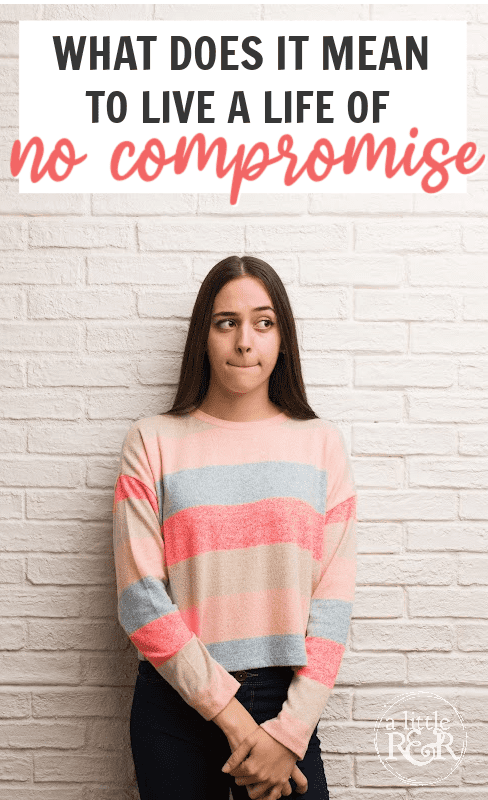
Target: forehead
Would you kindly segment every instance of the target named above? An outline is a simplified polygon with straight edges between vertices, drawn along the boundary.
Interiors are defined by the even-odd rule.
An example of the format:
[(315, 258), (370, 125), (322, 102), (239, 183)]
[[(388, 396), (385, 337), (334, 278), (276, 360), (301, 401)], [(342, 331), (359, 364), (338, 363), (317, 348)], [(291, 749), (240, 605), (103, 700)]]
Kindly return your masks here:
[(244, 277), (231, 280), (222, 288), (216, 296), (214, 302), (214, 310), (220, 310), (220, 306), (225, 305), (226, 310), (232, 310), (243, 309), (248, 307), (253, 308), (257, 306), (264, 305), (272, 306), (271, 299), (262, 282), (258, 279), (248, 276), (242, 276)]

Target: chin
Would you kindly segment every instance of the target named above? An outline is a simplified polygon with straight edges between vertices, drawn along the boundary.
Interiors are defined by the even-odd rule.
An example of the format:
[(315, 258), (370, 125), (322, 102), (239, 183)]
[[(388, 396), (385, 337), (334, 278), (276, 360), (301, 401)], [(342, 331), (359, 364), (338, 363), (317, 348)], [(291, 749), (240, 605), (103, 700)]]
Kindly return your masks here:
[(226, 387), (228, 391), (232, 394), (237, 395), (243, 395), (248, 393), (252, 391), (256, 387), (245, 387), (247, 388), (242, 387), (238, 388), (239, 387)]
[(231, 386), (225, 387), (230, 391), (234, 393), (246, 393), (250, 391), (256, 387), (251, 387), (237, 386), (233, 385), (235, 386)]

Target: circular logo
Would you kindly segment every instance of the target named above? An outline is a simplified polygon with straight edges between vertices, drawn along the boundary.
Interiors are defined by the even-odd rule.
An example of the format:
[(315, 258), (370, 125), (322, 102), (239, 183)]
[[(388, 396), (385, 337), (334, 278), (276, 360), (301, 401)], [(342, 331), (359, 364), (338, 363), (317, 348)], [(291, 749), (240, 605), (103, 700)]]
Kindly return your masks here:
[(459, 766), (466, 751), (467, 735), (461, 715), (450, 702), (438, 695), (430, 692), (418, 691), (399, 696), (390, 703), (376, 723), (374, 743), (377, 754), (384, 767), (397, 778), (406, 783), (417, 785), (434, 785), (444, 780)]

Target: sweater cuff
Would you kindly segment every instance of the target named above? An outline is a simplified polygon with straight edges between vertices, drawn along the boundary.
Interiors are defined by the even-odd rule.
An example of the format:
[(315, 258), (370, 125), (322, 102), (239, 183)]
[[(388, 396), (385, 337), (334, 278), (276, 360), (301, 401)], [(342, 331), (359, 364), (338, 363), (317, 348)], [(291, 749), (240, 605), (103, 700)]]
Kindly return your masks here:
[(210, 720), (226, 707), (241, 685), (221, 664), (211, 657), (206, 646), (194, 635), (177, 653), (158, 667), (158, 671), (182, 697), (186, 703), (196, 710), (206, 721)]
[(222, 667), (218, 665), (213, 683), (208, 692), (205, 692), (205, 696), (200, 695), (195, 697), (193, 706), (203, 717), (206, 721), (210, 721), (226, 707), (241, 687), (241, 683)]
[(260, 726), (271, 736), (290, 750), (296, 755), (298, 760), (302, 760), (306, 754), (311, 736), (310, 728), (302, 724), (295, 719), (290, 718), (285, 720), (284, 717), (285, 712), (282, 709), (279, 716), (266, 721)]
[(207, 721), (211, 720), (226, 707), (237, 692), (241, 686), (240, 682), (224, 669), (220, 664), (216, 663), (212, 671), (211, 676), (207, 683), (201, 690), (192, 692), (191, 696), (185, 697), (187, 703), (192, 707)]

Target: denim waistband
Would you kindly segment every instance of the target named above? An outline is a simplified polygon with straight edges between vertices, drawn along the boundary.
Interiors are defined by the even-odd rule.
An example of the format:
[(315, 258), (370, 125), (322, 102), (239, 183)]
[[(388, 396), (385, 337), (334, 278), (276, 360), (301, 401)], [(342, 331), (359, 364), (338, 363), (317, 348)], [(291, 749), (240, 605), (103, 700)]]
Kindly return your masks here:
[(272, 666), (268, 667), (263, 667), (249, 668), (245, 670), (229, 671), (240, 683), (257, 678), (266, 678), (287, 679), (291, 677), (292, 668), (289, 666)]
[[(244, 670), (228, 671), (241, 683), (248, 681), (253, 682), (259, 679), (265, 679), (288, 680), (292, 677), (292, 666), (269, 666), (267, 667), (255, 667)], [(144, 659), (139, 661), (139, 673), (154, 674), (159, 675), (162, 679), (162, 676), (148, 660)]]

